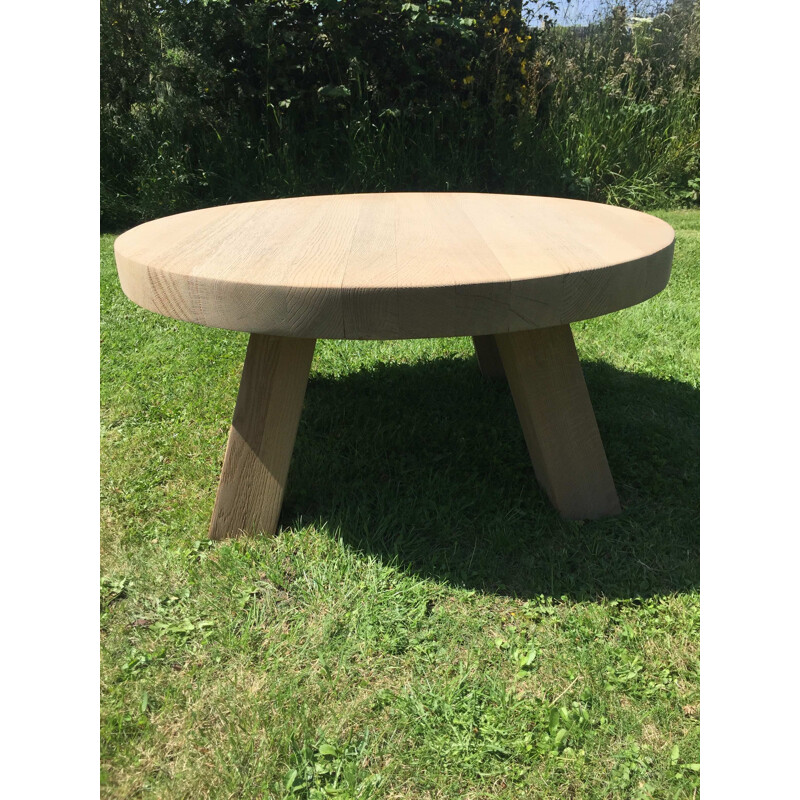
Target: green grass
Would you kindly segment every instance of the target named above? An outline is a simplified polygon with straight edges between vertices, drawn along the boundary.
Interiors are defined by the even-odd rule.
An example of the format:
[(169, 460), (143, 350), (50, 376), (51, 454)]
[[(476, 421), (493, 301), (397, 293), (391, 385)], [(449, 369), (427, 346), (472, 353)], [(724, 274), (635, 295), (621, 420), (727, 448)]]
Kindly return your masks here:
[(205, 539), (247, 336), (173, 321), (135, 307), (119, 291), (110, 236), (102, 237), (101, 783), (103, 797), (198, 798), (692, 798), (698, 793), (699, 731), (699, 212), (659, 213), (678, 230), (673, 278), (663, 294), (637, 307), (572, 326), (624, 512), (615, 519), (583, 523), (561, 521), (537, 488), (508, 389), (481, 379), (469, 339), (393, 342), (318, 342), (277, 537), (211, 544)]

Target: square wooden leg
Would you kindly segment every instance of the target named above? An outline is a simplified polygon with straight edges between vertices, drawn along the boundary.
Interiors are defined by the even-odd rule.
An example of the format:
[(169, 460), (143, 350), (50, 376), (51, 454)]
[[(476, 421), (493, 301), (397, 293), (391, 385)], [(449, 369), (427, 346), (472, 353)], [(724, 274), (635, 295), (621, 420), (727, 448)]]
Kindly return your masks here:
[(483, 335), (472, 337), (480, 371), (484, 378), (492, 380), (498, 380), (505, 379), (505, 372), (500, 354), (495, 339), (494, 335)]
[(248, 533), (273, 534), (276, 529), (316, 340), (251, 334), (248, 346), (209, 533), (210, 539), (222, 539)]
[(593, 519), (619, 513), (620, 507), (569, 325), (499, 335), (495, 337), (538, 481), (562, 516), (569, 519)]

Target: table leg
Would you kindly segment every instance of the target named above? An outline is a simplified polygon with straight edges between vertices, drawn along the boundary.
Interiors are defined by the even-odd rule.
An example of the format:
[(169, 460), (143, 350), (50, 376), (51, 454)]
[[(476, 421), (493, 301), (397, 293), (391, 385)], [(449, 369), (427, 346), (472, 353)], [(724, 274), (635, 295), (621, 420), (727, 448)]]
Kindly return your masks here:
[(562, 516), (568, 519), (593, 519), (619, 513), (620, 507), (569, 326), (562, 326), (497, 335), (495, 337), (538, 481)]
[(501, 358), (493, 335), (472, 336), (480, 371), (484, 378), (491, 379), (501, 379), (505, 378), (505, 372)]
[(272, 534), (276, 529), (316, 340), (251, 334), (248, 346), (209, 533), (211, 539), (234, 537), (246, 532)]

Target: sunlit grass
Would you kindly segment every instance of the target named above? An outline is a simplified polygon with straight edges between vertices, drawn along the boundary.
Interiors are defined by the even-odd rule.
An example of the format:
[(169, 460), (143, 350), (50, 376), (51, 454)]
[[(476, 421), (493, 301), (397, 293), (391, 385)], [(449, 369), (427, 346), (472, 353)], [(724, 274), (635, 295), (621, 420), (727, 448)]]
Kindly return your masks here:
[(178, 322), (141, 310), (121, 295), (109, 236), (102, 237), (102, 670), (102, 793), (104, 797), (243, 798), (367, 798), (691, 798), (698, 784), (699, 740), (699, 505), (698, 212), (661, 213), (678, 231), (673, 276), (665, 292), (640, 306), (572, 326), (623, 509), (619, 518), (583, 523), (561, 521), (537, 488), (508, 389), (481, 379), (469, 339), (395, 342), (318, 342), (277, 537), (210, 544), (206, 535), (247, 336)]

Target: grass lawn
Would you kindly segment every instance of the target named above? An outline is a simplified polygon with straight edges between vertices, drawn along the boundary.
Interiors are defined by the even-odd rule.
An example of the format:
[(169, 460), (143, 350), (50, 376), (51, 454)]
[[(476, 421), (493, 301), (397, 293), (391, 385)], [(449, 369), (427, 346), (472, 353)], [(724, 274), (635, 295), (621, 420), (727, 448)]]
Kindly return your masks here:
[(687, 798), (699, 793), (699, 211), (659, 212), (677, 231), (673, 277), (663, 294), (634, 308), (572, 326), (623, 512), (618, 518), (582, 523), (562, 521), (537, 487), (508, 388), (481, 379), (469, 339), (317, 343), (277, 537), (209, 544), (206, 535), (248, 337), (179, 322), (139, 309), (120, 292), (113, 255), (113, 236), (102, 236), (101, 455), (101, 792), (108, 798)]

